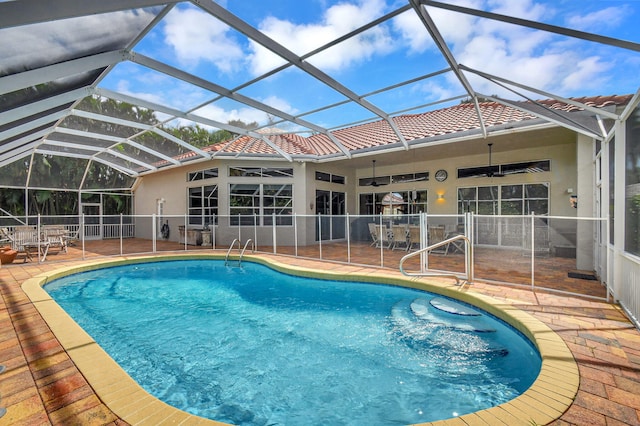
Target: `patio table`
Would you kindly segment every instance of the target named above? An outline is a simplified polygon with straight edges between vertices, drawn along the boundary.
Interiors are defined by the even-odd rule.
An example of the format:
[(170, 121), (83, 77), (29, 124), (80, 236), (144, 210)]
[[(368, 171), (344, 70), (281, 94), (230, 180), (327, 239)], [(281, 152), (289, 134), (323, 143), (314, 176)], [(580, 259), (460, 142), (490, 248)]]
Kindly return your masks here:
[(41, 261), (45, 261), (50, 246), (50, 242), (46, 241), (26, 241), (21, 244), (24, 249), (25, 254), (25, 258), (24, 263), (28, 261), (33, 261), (33, 253), (40, 253)]

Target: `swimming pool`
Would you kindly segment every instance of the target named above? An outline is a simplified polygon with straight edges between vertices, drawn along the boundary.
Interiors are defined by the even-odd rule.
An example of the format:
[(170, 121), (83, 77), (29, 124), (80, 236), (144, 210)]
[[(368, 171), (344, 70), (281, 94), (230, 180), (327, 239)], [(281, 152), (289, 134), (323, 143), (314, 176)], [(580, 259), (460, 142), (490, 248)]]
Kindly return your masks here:
[[(501, 404), (525, 391), (538, 375), (540, 359), (532, 345), (512, 329), (484, 314), (439, 296), (398, 287), (295, 278), (254, 263), (244, 263), (242, 268), (227, 268), (218, 260), (144, 263), (71, 275), (45, 286), (55, 299), (149, 392), (175, 406), (198, 415), (236, 424), (410, 424), (446, 418)], [(179, 323), (187, 314), (192, 315), (186, 323)], [(204, 274), (200, 278), (190, 275), (196, 271)], [(81, 308), (80, 300), (89, 301)], [(218, 277), (230, 273), (223, 281)]]

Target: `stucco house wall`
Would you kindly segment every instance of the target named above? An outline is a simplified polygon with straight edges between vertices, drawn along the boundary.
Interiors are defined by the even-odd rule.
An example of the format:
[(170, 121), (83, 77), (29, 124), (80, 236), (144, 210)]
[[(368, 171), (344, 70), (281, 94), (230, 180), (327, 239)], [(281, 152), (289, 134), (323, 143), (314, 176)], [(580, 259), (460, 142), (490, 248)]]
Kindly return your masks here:
[[(251, 161), (239, 161), (224, 158), (201, 162), (144, 176), (136, 187), (135, 206), (136, 214), (151, 215), (157, 212), (158, 201), (163, 200), (163, 215), (184, 215), (188, 208), (188, 187), (218, 184), (218, 208), (220, 217), (216, 231), (218, 245), (227, 245), (238, 236), (238, 227), (229, 226), (225, 216), (229, 214), (229, 185), (235, 183), (291, 183), (293, 187), (293, 207), (295, 215), (310, 216), (297, 227), (298, 244), (314, 244), (316, 237), (316, 190), (345, 192), (347, 212), (352, 215), (359, 213), (359, 194), (369, 192), (428, 190), (428, 214), (453, 215), (457, 213), (457, 190), (461, 187), (532, 183), (549, 183), (549, 214), (555, 216), (576, 216), (577, 211), (570, 206), (569, 195), (592, 190), (592, 176), (584, 176), (579, 180), (577, 160), (577, 134), (562, 128), (546, 128), (526, 132), (521, 131), (485, 139), (475, 139), (379, 154), (371, 153), (349, 159), (319, 163), (275, 160)], [(493, 143), (492, 164), (499, 164), (551, 159), (551, 172), (507, 175), (502, 177), (457, 178), (457, 168), (484, 166), (488, 164), (488, 142)], [(376, 175), (380, 176), (410, 172), (430, 171), (429, 181), (393, 184), (378, 188), (358, 186), (358, 179), (372, 176), (371, 161), (374, 157), (377, 161)], [(293, 167), (294, 178), (265, 178), (229, 177), (228, 167)], [(273, 243), (273, 227), (258, 227), (256, 236), (251, 230), (242, 229), (241, 240), (257, 237), (261, 245)], [(294, 231), (292, 226), (278, 226), (276, 236), (278, 245), (294, 245)], [(187, 173), (215, 167), (219, 170), (218, 178), (188, 182)], [(315, 180), (316, 171), (340, 175), (346, 179), (344, 185)], [(139, 237), (151, 237), (150, 220), (137, 229)], [(440, 168), (448, 171), (448, 178), (443, 182), (437, 182), (433, 176)], [(171, 239), (177, 241), (178, 233), (173, 232)], [(437, 193), (443, 194), (443, 199), (437, 200)], [(582, 140), (582, 144), (590, 145), (590, 141)], [(581, 168), (591, 169), (590, 164)]]

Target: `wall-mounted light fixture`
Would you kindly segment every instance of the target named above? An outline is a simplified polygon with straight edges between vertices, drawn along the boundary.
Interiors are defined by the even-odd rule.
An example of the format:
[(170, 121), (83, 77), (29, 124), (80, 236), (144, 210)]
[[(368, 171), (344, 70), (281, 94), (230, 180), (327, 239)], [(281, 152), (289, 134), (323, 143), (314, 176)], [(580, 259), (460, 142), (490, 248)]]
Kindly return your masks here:
[(313, 211), (314, 205), (314, 204), (312, 201), (309, 205), (310, 210)]
[(570, 206), (574, 208), (577, 208), (578, 204), (578, 200), (577, 195), (571, 195), (569, 200), (570, 202)]
[(438, 192), (437, 195), (437, 201), (442, 202), (446, 201), (445, 200), (444, 196), (444, 192)]

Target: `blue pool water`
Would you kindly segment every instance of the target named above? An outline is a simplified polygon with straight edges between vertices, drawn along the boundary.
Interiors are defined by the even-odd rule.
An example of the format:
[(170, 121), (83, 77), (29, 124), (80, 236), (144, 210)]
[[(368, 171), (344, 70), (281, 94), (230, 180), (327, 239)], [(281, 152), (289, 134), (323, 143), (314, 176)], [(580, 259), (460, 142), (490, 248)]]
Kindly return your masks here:
[(109, 268), (67, 276), (44, 286), (47, 291), (136, 381), (157, 398), (192, 414), (238, 425), (401, 425), (449, 418), (498, 405), (523, 393), (537, 377), (542, 361), (533, 346), (514, 329), (483, 312), (430, 293), (392, 286), (301, 278), (283, 274), (262, 265), (246, 262), (240, 267), (228, 267), (216, 260), (154, 262)]

